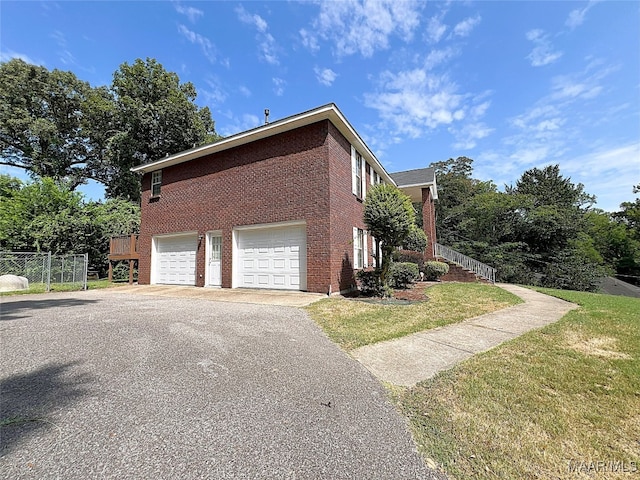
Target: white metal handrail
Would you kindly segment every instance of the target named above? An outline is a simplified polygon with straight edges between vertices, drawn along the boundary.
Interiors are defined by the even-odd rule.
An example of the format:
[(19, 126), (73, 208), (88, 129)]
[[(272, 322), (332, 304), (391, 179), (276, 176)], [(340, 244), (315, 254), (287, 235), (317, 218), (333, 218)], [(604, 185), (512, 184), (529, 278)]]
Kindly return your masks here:
[(496, 269), (443, 245), (435, 243), (435, 256), (454, 263), (495, 284), (495, 277)]

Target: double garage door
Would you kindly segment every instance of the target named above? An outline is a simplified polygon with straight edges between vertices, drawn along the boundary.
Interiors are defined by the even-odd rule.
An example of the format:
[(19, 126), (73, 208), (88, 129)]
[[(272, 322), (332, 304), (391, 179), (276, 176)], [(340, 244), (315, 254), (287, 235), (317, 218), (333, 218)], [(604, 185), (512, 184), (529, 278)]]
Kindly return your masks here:
[[(306, 230), (304, 225), (295, 225), (245, 229), (237, 229), (234, 234), (236, 244), (234, 265), (234, 287), (278, 289), (299, 290), (306, 290)], [(154, 260), (154, 284), (196, 285), (196, 260), (198, 245), (198, 238), (196, 234), (155, 237)]]

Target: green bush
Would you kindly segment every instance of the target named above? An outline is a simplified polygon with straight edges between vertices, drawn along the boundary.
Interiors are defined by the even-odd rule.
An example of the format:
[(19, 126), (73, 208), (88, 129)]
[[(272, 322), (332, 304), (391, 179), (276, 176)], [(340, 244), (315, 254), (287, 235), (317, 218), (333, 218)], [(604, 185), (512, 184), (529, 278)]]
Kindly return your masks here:
[(401, 263), (408, 262), (413, 263), (417, 265), (420, 271), (424, 271), (424, 254), (418, 251), (404, 250), (395, 250), (392, 256), (394, 262)]
[(380, 273), (376, 270), (360, 270), (356, 275), (358, 281), (358, 285), (360, 293), (365, 296), (388, 297), (392, 296), (392, 291), (390, 287), (381, 283), (380, 280)]
[(449, 266), (447, 263), (436, 261), (427, 261), (424, 265), (425, 280), (432, 281), (436, 281), (440, 277), (446, 274), (449, 270)]
[(401, 262), (399, 263), (391, 263), (389, 270), (389, 284), (395, 288), (406, 288), (417, 280), (419, 276), (419, 269), (417, 264), (408, 262)]

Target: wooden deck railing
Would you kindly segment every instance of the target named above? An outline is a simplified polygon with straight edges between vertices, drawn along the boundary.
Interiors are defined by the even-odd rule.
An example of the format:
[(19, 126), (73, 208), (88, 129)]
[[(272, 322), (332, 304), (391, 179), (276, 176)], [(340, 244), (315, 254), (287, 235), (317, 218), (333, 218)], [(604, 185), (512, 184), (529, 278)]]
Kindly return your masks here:
[(113, 262), (125, 260), (129, 262), (129, 283), (133, 284), (133, 274), (135, 262), (139, 260), (138, 241), (138, 234), (133, 234), (131, 235), (124, 235), (111, 237), (110, 241), (110, 245), (108, 258), (109, 262), (109, 270), (108, 275), (109, 281), (112, 281), (113, 275)]
[(109, 258), (111, 260), (122, 260), (139, 259), (138, 246), (138, 235), (134, 234), (130, 235), (118, 236), (111, 237), (110, 241)]

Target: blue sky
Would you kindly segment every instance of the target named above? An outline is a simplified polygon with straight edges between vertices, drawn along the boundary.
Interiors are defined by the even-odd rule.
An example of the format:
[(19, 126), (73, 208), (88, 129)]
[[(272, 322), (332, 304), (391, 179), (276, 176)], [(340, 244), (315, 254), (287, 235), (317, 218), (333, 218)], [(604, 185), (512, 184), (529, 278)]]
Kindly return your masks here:
[[(94, 86), (108, 84), (121, 63), (151, 57), (198, 88), (197, 104), (210, 106), (219, 133), (226, 136), (262, 124), (264, 108), (270, 108), (272, 121), (334, 101), (390, 172), (424, 167), (435, 161), (464, 156), (474, 159), (474, 177), (494, 180), (499, 187), (513, 183), (527, 169), (558, 163), (562, 173), (598, 197), (597, 207), (614, 212), (621, 202), (635, 199), (631, 186), (640, 183), (640, 2), (586, 1), (487, 1), (417, 2), (413, 1), (147, 2), (1, 1), (0, 6), (0, 58), (3, 62), (15, 57), (53, 69), (70, 70)], [(99, 189), (92, 185), (84, 189), (93, 198), (101, 196)]]

